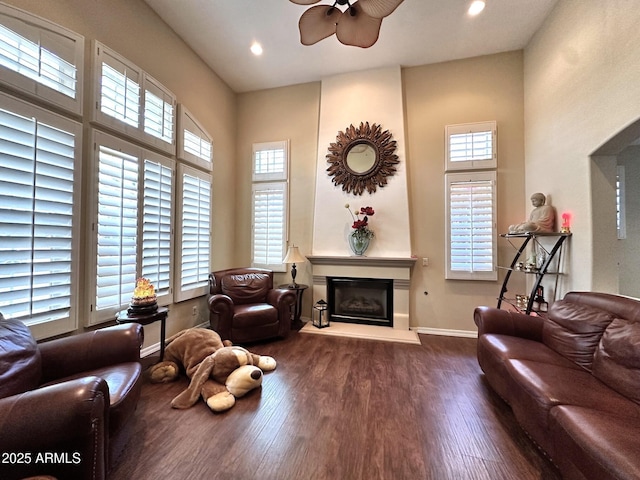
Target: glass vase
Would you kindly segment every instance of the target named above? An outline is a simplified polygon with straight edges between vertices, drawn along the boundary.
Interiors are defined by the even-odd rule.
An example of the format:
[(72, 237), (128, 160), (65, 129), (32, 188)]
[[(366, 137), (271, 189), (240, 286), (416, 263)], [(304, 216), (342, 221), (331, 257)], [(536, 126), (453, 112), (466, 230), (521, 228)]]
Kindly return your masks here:
[(349, 245), (354, 255), (359, 256), (364, 255), (369, 246), (370, 238), (366, 236), (361, 236), (351, 235), (347, 238), (349, 238)]

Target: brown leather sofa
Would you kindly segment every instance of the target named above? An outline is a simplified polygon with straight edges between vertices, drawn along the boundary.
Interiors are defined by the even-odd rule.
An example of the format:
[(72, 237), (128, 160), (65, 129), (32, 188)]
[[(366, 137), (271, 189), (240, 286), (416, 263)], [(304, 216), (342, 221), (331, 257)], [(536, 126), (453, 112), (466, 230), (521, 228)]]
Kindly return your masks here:
[(517, 420), (527, 433), (558, 467), (565, 479), (640, 479), (640, 301), (610, 294), (586, 292), (571, 292), (551, 306), (546, 317), (530, 316), (489, 307), (476, 307), (474, 318), (478, 331), (477, 353), (479, 364), (489, 385), (510, 405)]
[(59, 479), (106, 479), (110, 467), (124, 448), (129, 437), (134, 413), (141, 391), (140, 347), (143, 339), (143, 328), (137, 324), (120, 325), (37, 344), (22, 321), (3, 319), (0, 313), (0, 456), (0, 479), (7, 480), (47, 474)]
[(271, 270), (256, 268), (234, 268), (210, 273), (209, 278), (210, 296), (208, 300), (211, 328), (217, 332), (223, 340), (229, 340), (236, 344), (244, 344), (279, 337), (284, 338), (288, 336), (291, 330), (292, 308), (296, 299), (295, 291), (286, 289), (273, 289), (273, 274)]

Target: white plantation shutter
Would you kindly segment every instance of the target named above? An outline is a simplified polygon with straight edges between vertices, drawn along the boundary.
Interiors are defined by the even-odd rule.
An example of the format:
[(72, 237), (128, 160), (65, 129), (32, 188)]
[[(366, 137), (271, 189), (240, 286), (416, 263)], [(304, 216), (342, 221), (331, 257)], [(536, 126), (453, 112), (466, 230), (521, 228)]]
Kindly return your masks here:
[(145, 94), (143, 119), (144, 129), (144, 133), (160, 140), (160, 142), (151, 142), (156, 146), (170, 153), (175, 153), (175, 121), (174, 123), (176, 102), (174, 96), (159, 83), (147, 75), (145, 75)]
[(159, 304), (164, 305), (172, 302), (171, 276), (172, 252), (172, 238), (173, 184), (173, 167), (169, 160), (164, 161), (145, 159), (144, 163), (142, 235), (142, 277), (147, 278), (155, 286)]
[[(140, 89), (141, 73), (136, 67), (100, 46), (99, 62), (101, 74), (100, 79), (100, 113), (136, 128), (139, 124), (140, 98), (141, 96)], [(119, 123), (107, 120), (102, 115), (103, 123), (113, 126)]]
[(94, 44), (94, 101), (93, 120), (97, 123), (111, 128), (130, 137), (170, 154), (176, 154), (175, 130), (176, 106), (175, 96), (165, 87), (134, 64), (96, 40)]
[(28, 94), (35, 96), (77, 114), (82, 114), (82, 79), (84, 48), (84, 37), (71, 31), (23, 11), (0, 3), (0, 67), (0, 80)]
[(0, 310), (6, 318), (17, 318), (34, 328), (36, 336), (65, 333), (76, 328), (75, 312), (77, 303), (74, 293), (77, 287), (75, 276), (77, 249), (78, 207), (75, 186), (80, 184), (76, 168), (80, 155), (81, 125), (4, 95), (0, 95), (0, 101), (4, 108), (0, 109)]
[(210, 175), (185, 165), (179, 165), (179, 175), (180, 183), (179, 196), (181, 204), (179, 211), (178, 223), (181, 229), (179, 240), (177, 274), (177, 286), (174, 297), (177, 302), (206, 294), (210, 269), (210, 241), (211, 231), (210, 220), (211, 198), (211, 180)]
[(138, 157), (99, 144), (98, 177), (98, 209), (96, 230), (97, 242), (97, 278), (95, 308), (97, 312), (104, 310), (114, 313), (129, 303), (136, 279), (137, 255), (138, 201)]
[(259, 143), (253, 145), (252, 228), (252, 266), (266, 268), (276, 271), (286, 271), (286, 266), (281, 262), (286, 254), (287, 232), (288, 202), (288, 164), (289, 146), (288, 141), (279, 141), (275, 142)]
[(495, 280), (497, 276), (495, 267), (496, 249), (495, 192), (495, 172), (484, 172), (472, 174), (446, 174), (448, 195), (447, 208), (448, 212), (447, 239), (447, 256), (448, 262), (446, 279), (464, 279)]
[(497, 134), (496, 121), (488, 122), (454, 125), (445, 126), (446, 146), (446, 170), (478, 169), (495, 168), (497, 164), (497, 149), (496, 138)]
[(278, 142), (259, 143), (253, 145), (253, 181), (287, 180), (288, 174), (288, 141), (280, 141)]
[(268, 268), (281, 268), (285, 252), (285, 217), (287, 198), (286, 182), (278, 182), (276, 183), (258, 183), (253, 185), (253, 266)]
[(212, 138), (184, 105), (179, 104), (179, 119), (177, 156), (182, 160), (186, 161), (193, 165), (210, 171), (212, 167), (213, 153)]

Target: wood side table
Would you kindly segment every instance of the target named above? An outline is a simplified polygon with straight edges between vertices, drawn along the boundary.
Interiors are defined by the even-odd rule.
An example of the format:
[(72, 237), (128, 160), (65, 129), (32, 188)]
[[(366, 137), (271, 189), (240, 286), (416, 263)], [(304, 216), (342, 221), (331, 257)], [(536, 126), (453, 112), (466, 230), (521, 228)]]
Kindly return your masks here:
[(120, 324), (125, 323), (138, 323), (142, 325), (147, 325), (159, 321), (161, 322), (160, 345), (160, 361), (163, 361), (165, 348), (166, 324), (166, 319), (169, 311), (167, 307), (159, 307), (156, 311), (142, 314), (130, 314), (127, 310), (123, 310), (117, 313), (116, 318), (116, 322)]
[(299, 330), (303, 325), (301, 319), (302, 299), (304, 291), (308, 288), (308, 285), (300, 284), (285, 284), (277, 286), (279, 287), (277, 288), (284, 289), (296, 290), (296, 300), (293, 319), (292, 324), (292, 329)]

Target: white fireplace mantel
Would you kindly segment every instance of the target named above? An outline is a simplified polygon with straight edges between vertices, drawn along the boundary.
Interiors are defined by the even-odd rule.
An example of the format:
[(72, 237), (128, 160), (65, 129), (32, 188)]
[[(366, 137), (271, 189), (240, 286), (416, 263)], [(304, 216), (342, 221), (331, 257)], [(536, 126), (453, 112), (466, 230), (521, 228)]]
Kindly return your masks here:
[(414, 257), (395, 257), (391, 258), (387, 257), (348, 256), (312, 256), (305, 257), (314, 265), (331, 265), (354, 266), (392, 267), (409, 268), (413, 267), (417, 259)]

